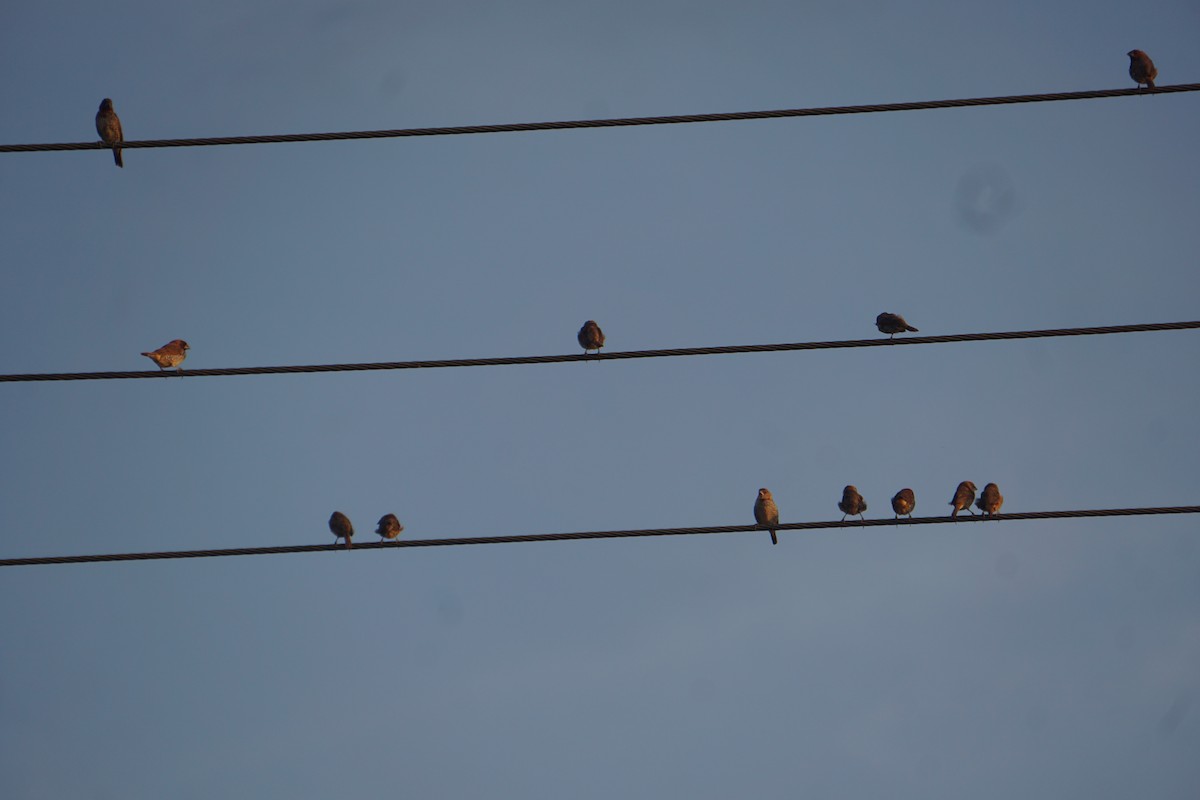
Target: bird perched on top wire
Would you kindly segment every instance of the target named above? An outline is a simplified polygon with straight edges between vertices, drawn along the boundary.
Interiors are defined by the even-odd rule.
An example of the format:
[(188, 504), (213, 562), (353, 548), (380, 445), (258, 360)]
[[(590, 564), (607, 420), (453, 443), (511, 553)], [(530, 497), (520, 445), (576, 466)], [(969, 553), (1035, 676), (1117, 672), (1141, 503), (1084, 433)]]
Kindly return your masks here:
[(843, 490), (842, 499), (838, 504), (838, 508), (843, 511), (843, 522), (847, 516), (852, 516), (857, 515), (865, 521), (863, 514), (867, 509), (867, 505), (854, 485), (847, 485)]
[(1157, 69), (1148, 55), (1143, 51), (1135, 49), (1126, 53), (1130, 59), (1129, 72), (1131, 78), (1138, 84), (1139, 88), (1144, 84), (1151, 89), (1155, 88), (1154, 80), (1157, 76)]
[(106, 144), (112, 146), (115, 164), (123, 169), (123, 159), (120, 144), (123, 140), (123, 134), (120, 119), (114, 110), (111, 99), (105, 98), (101, 103), (95, 119), (96, 129), (102, 141)]
[(903, 488), (891, 499), (891, 504), (897, 518), (900, 516), (906, 515), (911, 518), (915, 505), (915, 494), (911, 488)]
[(140, 354), (147, 357), (158, 365), (161, 370), (174, 366), (178, 371), (182, 372), (180, 365), (186, 358), (186, 351), (191, 348), (185, 340), (176, 339), (151, 352), (144, 352)]
[(347, 516), (338, 511), (334, 511), (329, 519), (328, 525), (331, 531), (335, 536), (335, 545), (337, 539), (345, 539), (345, 549), (351, 549), (352, 545), (351, 539), (354, 534), (353, 526)]
[(882, 333), (888, 334), (893, 337), (897, 333), (902, 333), (906, 331), (913, 332), (919, 332), (918, 329), (909, 325), (902, 316), (888, 312), (883, 312), (878, 315), (876, 321), (877, 329)]
[(995, 483), (987, 483), (976, 502), (976, 507), (980, 509), (984, 515), (993, 515), (999, 512), (1004, 500), (1004, 499)]
[(970, 507), (975, 498), (976, 486), (972, 481), (963, 481), (957, 487), (950, 503), (953, 507), (951, 516), (956, 518), (958, 512), (965, 509), (973, 515), (974, 513)]
[[(754, 515), (756, 523), (761, 526), (773, 526), (779, 524), (779, 513), (771, 492), (765, 488), (760, 488), (754, 506)], [(770, 531), (773, 546), (778, 543), (776, 531), (773, 527)]]
[(389, 513), (380, 518), (376, 532), (381, 536), (381, 543), (384, 539), (391, 540), (395, 540), (404, 529), (402, 525), (394, 514)]
[(605, 342), (605, 337), (601, 329), (595, 321), (589, 320), (584, 323), (577, 335), (577, 339), (580, 346), (584, 348), (585, 354), (594, 349), (598, 354)]

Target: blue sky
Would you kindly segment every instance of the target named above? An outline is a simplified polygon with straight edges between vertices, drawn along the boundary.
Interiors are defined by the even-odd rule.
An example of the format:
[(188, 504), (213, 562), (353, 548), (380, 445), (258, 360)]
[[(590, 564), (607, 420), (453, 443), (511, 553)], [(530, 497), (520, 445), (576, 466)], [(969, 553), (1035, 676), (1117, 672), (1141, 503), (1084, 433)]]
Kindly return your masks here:
[[(765, 534), (4, 569), (0, 584), (0, 792), (5, 798), (312, 797), (376, 795), (533, 797), (1056, 796), (1194, 798), (1200, 773), (1200, 550), (1194, 517), (1161, 517), (787, 534), (772, 548)], [(1200, 201), (1196, 94), (738, 123), (375, 141), (127, 151), (122, 171), (103, 150), (0, 157), (0, 355), (3, 373), (152, 369), (138, 353), (183, 337), (192, 368), (572, 353), (580, 324), (597, 319), (614, 350), (869, 337), (879, 311), (899, 311), (926, 334), (1196, 319)], [(749, 523), (757, 488), (772, 488), (785, 522), (836, 518), (842, 485), (855, 483), (878, 519), (899, 487), (915, 489), (918, 514), (940, 514), (959, 480), (999, 483), (1010, 511), (1196, 504), (1198, 335), (1187, 331), (1087, 338), (500, 368), (3, 386), (1, 501), (9, 522), (3, 557), (323, 543), (331, 510), (348, 513), (363, 538), (390, 511), (418, 538)], [(0, 28), (6, 143), (90, 141), (98, 101), (111, 96), (129, 139), (308, 132), (750, 110), (1129, 87), (1127, 50), (1147, 50), (1164, 85), (1200, 81), (1200, 4), (765, 2), (224, 2), (184, 4), (15, 3)]]

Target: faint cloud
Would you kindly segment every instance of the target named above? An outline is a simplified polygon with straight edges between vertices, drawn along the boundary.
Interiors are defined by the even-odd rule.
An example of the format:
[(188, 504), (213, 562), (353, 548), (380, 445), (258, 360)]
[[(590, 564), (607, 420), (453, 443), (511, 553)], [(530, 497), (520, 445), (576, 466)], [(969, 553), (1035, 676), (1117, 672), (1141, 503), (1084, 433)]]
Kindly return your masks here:
[(957, 215), (963, 226), (979, 234), (989, 234), (998, 230), (1017, 211), (1017, 205), (1015, 185), (1005, 170), (997, 165), (980, 165), (969, 170), (960, 177), (955, 193), (955, 203)]

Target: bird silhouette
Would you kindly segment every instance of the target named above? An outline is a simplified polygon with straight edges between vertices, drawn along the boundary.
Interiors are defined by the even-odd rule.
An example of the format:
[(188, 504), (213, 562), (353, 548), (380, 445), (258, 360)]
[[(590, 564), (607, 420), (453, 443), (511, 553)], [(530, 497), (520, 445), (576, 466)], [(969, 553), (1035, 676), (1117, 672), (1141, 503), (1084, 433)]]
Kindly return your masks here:
[[(761, 526), (773, 526), (779, 524), (779, 513), (771, 492), (765, 488), (760, 488), (754, 506), (754, 515), (756, 523)], [(778, 543), (776, 529), (770, 528), (770, 533), (773, 546)]]
[(1141, 50), (1135, 49), (1126, 53), (1130, 59), (1129, 70), (1130, 77), (1138, 84), (1139, 88), (1144, 84), (1151, 89), (1155, 88), (1154, 81), (1158, 73), (1156, 68), (1149, 56)]
[(847, 485), (843, 490), (842, 499), (838, 504), (838, 508), (843, 511), (843, 522), (847, 516), (857, 515), (865, 521), (863, 514), (867, 509), (867, 505), (855, 486), (851, 485)]
[(352, 538), (354, 534), (353, 526), (347, 516), (338, 511), (334, 511), (331, 515), (328, 523), (331, 531), (335, 536), (335, 544), (337, 539), (345, 539), (345, 549), (351, 549), (352, 545)]
[(123, 134), (120, 119), (114, 110), (111, 99), (105, 98), (101, 103), (95, 119), (96, 129), (101, 139), (104, 143), (112, 146), (114, 161), (117, 166), (123, 168), (123, 158), (120, 145), (123, 141)]
[(584, 348), (586, 354), (592, 350), (596, 350), (597, 354), (604, 345), (605, 341), (605, 337), (601, 329), (595, 321), (589, 320), (584, 323), (577, 335), (577, 339), (580, 346)]
[(963, 481), (957, 487), (950, 503), (953, 507), (951, 516), (956, 518), (958, 512), (965, 509), (974, 516), (974, 512), (970, 508), (971, 504), (975, 498), (976, 486), (972, 481)]
[(915, 494), (911, 488), (902, 488), (891, 500), (891, 504), (897, 518), (906, 515), (911, 518), (915, 505)]
[(389, 540), (395, 540), (404, 529), (402, 525), (394, 514), (389, 513), (380, 518), (376, 532), (381, 536), (381, 542), (386, 539)]
[(140, 353), (142, 355), (148, 357), (163, 370), (170, 367), (175, 367), (178, 371), (183, 372), (180, 366), (186, 357), (186, 353), (190, 348), (187, 342), (180, 339), (176, 339), (153, 351)]
[(878, 315), (876, 321), (877, 329), (882, 333), (889, 334), (892, 338), (897, 333), (902, 333), (906, 331), (913, 332), (919, 332), (918, 329), (908, 324), (902, 316), (888, 312), (883, 312)]
[(1003, 505), (1004, 499), (995, 483), (987, 483), (976, 502), (976, 507), (980, 509), (984, 515), (993, 515), (999, 512), (1002, 505)]

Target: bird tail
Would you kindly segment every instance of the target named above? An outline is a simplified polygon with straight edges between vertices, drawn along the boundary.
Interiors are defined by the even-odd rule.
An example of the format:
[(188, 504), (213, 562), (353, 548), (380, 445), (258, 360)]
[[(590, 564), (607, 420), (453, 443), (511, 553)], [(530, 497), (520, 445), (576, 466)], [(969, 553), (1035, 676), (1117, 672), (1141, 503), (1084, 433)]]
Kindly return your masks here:
[(777, 545), (778, 543), (777, 535), (775, 530), (770, 530), (770, 533), (773, 545)]
[(907, 325), (906, 330), (910, 332), (919, 332), (919, 330), (911, 325)]
[(1155, 86), (1154, 79), (1152, 78), (1147, 78), (1146, 83), (1147, 87), (1154, 90)]
[(151, 353), (147, 352), (143, 352), (139, 354), (147, 357), (151, 357)]
[[(959, 510), (958, 506), (954, 506), (952, 510), (952, 518), (956, 518)], [(955, 504), (951, 503), (952, 507)]]
[(345, 547), (347, 550), (352, 548), (352, 546), (351, 537), (347, 536), (346, 538), (345, 536)]
[(115, 164), (119, 167), (123, 168), (123, 158), (120, 147), (113, 147), (114, 160)]

